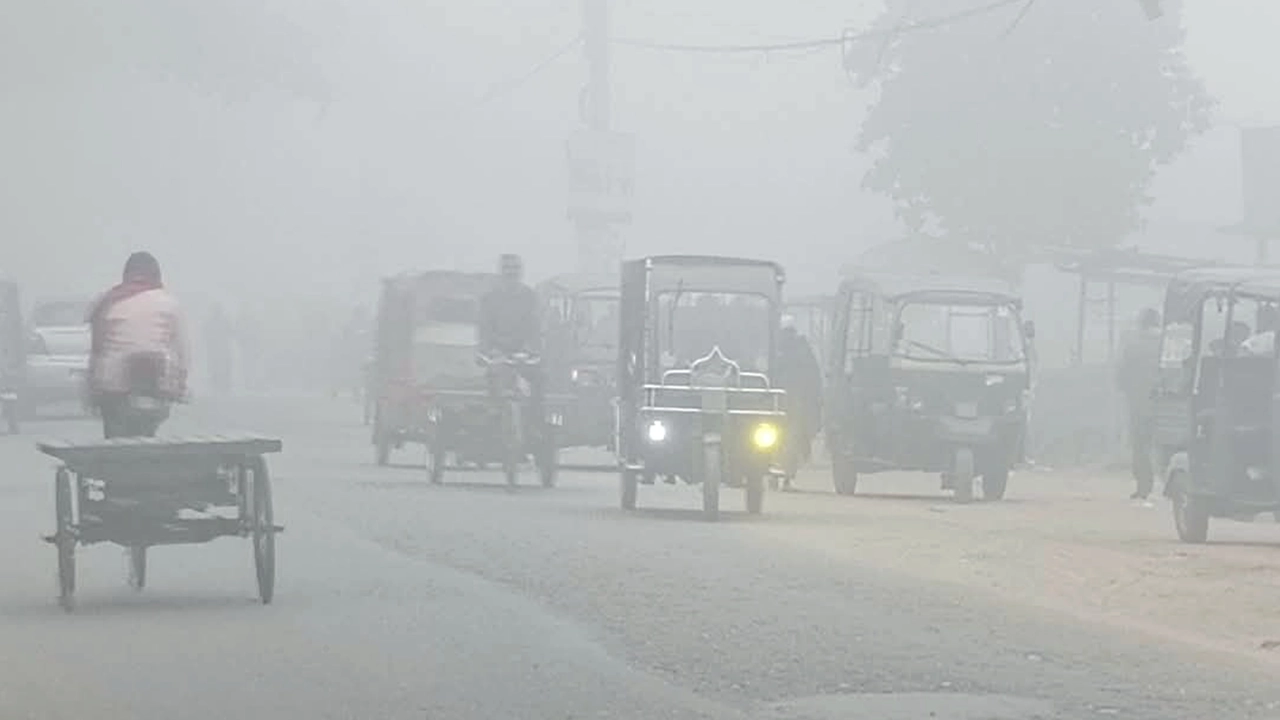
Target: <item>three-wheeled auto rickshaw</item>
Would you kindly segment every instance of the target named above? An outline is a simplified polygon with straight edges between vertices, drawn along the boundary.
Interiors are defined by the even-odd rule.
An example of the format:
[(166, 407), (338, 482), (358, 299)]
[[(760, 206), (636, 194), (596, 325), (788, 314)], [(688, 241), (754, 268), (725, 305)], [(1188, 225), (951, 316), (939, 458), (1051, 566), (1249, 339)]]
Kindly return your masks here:
[(543, 306), (544, 340), (543, 365), (549, 391), (566, 397), (568, 401), (564, 408), (564, 423), (560, 433), (561, 447), (613, 448), (616, 437), (614, 426), (616, 390), (615, 374), (619, 328), (619, 292), (617, 276), (564, 275), (540, 283), (537, 289)]
[(1277, 369), (1275, 334), (1280, 318), (1280, 271), (1250, 268), (1208, 268), (1182, 272), (1166, 288), (1159, 379), (1154, 400), (1154, 443), (1165, 472), (1164, 494), (1171, 499), (1176, 530), (1182, 542), (1199, 543), (1206, 541), (1210, 517), (1249, 519), (1266, 511), (1280, 516), (1280, 425), (1274, 421), (1280, 408), (1275, 392)]
[(558, 471), (557, 427), (562, 415), (550, 393), (544, 403), (544, 417), (523, 416), (519, 410), (527, 405), (527, 383), (511, 380), (512, 392), (491, 393), (488, 372), (514, 379), (517, 364), (540, 362), (538, 358), (479, 358), (479, 301), (498, 279), (493, 274), (446, 271), (434, 271), (413, 275), (401, 275), (384, 280), (379, 307), (373, 368), (376, 392), (372, 435), (378, 464), (386, 465), (392, 450), (412, 441), (427, 446), (430, 481), (441, 483), (448, 467), (501, 465), (509, 485), (517, 483), (519, 466), (532, 455), (544, 486), (554, 485)]
[(619, 380), (618, 421), (622, 508), (635, 509), (639, 484), (652, 484), (657, 476), (701, 485), (704, 518), (718, 518), (721, 485), (745, 488), (747, 512), (761, 513), (766, 485), (777, 474), (776, 453), (785, 430), (784, 393), (771, 387), (768, 374), (775, 360), (784, 273), (776, 263), (748, 259), (696, 256), (659, 256), (625, 262), (622, 269), (620, 341), (617, 372)]
[(992, 279), (936, 276), (907, 276), (855, 270), (847, 273), (840, 286), (828, 376), (826, 431), (836, 492), (853, 495), (859, 473), (906, 470), (942, 473), (944, 489), (951, 489), (959, 503), (973, 500), (975, 479), (981, 477), (983, 499), (994, 500), (1004, 496), (1011, 467), (1022, 459), (1028, 412), (1031, 365), (1028, 350), (1034, 327), (1021, 323), (1020, 298), (1008, 285)]
[(20, 296), (16, 283), (0, 275), (0, 431), (15, 434), (19, 433), (22, 396), (24, 388), (26, 339), (22, 317)]

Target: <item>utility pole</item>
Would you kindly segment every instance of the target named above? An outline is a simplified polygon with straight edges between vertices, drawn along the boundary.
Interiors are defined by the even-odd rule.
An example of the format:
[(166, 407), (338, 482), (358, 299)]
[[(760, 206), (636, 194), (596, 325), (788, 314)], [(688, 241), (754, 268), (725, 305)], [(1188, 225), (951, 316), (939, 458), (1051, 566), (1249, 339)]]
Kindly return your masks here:
[(633, 157), (631, 137), (613, 132), (611, 113), (609, 16), (609, 0), (583, 0), (583, 44), (589, 71), (588, 80), (580, 99), (580, 112), (584, 127), (568, 143), (570, 170), (570, 216), (575, 221), (579, 272), (613, 274), (621, 260), (621, 250), (615, 223), (629, 221)]

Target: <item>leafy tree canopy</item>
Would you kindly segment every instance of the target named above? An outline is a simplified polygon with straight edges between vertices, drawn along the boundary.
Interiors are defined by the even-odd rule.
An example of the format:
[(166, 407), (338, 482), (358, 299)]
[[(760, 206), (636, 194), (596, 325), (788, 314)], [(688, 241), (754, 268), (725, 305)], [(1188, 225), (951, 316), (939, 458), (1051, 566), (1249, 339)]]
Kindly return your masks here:
[(913, 23), (957, 12), (955, 0), (890, 0), (874, 29), (880, 35), (860, 42), (848, 55), (849, 70), (861, 81), (879, 86), (861, 131), (859, 146), (876, 157), (863, 186), (893, 198), (901, 216), (913, 230), (932, 227), (960, 240), (978, 243), (1016, 262), (1035, 246), (1064, 245), (1087, 248), (1112, 246), (1138, 227), (1155, 169), (1181, 152), (1190, 138), (1208, 128), (1213, 104), (1201, 82), (1193, 75), (1181, 50), (1183, 35), (1177, 3), (1168, 2), (1163, 18), (1150, 22), (1135, 1), (1079, 0), (1009, 4), (1000, 9), (930, 29), (900, 33)]

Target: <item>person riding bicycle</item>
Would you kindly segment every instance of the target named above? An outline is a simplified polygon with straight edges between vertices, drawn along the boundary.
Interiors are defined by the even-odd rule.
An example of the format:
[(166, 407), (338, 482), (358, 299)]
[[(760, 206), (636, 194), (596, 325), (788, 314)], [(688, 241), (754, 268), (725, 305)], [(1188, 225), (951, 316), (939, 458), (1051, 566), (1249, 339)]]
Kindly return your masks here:
[(93, 307), (88, 318), (91, 336), (91, 349), (88, 374), (90, 399), (100, 412), (106, 438), (154, 434), (156, 422), (141, 424), (136, 420), (130, 406), (130, 393), (136, 391), (140, 376), (150, 374), (149, 382), (163, 399), (171, 402), (185, 398), (189, 356), (185, 326), (177, 301), (164, 287), (158, 260), (148, 252), (134, 252), (124, 266), (122, 281), (104, 294)]
[[(479, 352), (486, 358), (508, 357), (522, 353), (538, 356), (542, 349), (542, 327), (538, 312), (539, 305), (536, 293), (523, 282), (523, 262), (517, 254), (505, 254), (500, 257), (499, 269), (500, 279), (496, 286), (481, 298), (479, 318)], [(531, 417), (541, 417), (543, 386), (541, 368), (536, 365), (517, 368), (530, 387)], [(491, 386), (491, 391), (495, 394), (501, 389)]]

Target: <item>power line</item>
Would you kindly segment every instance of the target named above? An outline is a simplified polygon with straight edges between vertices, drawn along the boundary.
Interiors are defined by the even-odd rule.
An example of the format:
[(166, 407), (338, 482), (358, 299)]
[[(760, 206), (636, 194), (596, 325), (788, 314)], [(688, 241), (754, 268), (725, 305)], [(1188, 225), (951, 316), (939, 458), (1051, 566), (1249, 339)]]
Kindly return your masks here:
[(940, 28), (983, 15), (1020, 3), (1026, 4), (1027, 0), (995, 0), (984, 5), (941, 16), (902, 24), (886, 30), (875, 30), (858, 33), (847, 33), (839, 36), (768, 44), (749, 44), (705, 45), (670, 43), (628, 38), (616, 38), (612, 40), (613, 44), (647, 50), (711, 54), (731, 54), (784, 52), (829, 47), (841, 47), (858, 40), (877, 38), (888, 38), (907, 33)]
[(528, 70), (522, 74), (492, 85), (475, 103), (477, 107), (485, 105), (502, 96), (515, 91), (530, 81), (548, 67), (581, 44), (583, 39), (581, 35), (577, 35), (567, 43), (557, 49), (551, 54), (539, 61)]

